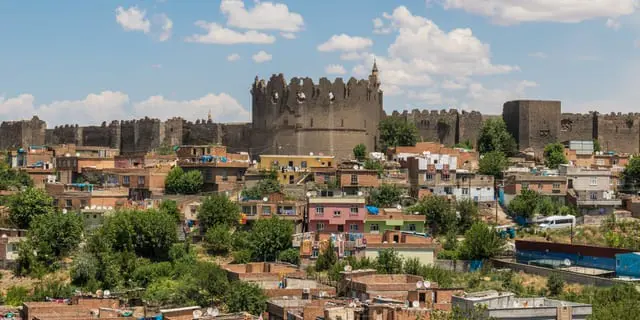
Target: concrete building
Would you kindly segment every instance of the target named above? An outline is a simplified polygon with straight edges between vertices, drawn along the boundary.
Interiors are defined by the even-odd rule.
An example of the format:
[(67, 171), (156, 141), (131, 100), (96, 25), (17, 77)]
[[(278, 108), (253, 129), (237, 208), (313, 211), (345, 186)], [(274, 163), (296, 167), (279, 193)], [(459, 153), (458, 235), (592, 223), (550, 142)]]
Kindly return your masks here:
[(309, 231), (316, 232), (362, 232), (364, 229), (364, 222), (366, 217), (365, 198), (361, 196), (336, 196), (332, 197), (310, 197), (308, 200), (308, 217)]
[(295, 266), (289, 264), (258, 262), (255, 263), (241, 264), (229, 264), (222, 267), (227, 271), (227, 275), (230, 281), (238, 280), (245, 281), (279, 280), (285, 275), (294, 278), (304, 278), (306, 273)]
[(466, 170), (456, 170), (456, 184), (453, 188), (453, 194), (457, 200), (471, 200), (484, 206), (493, 206), (495, 201), (494, 181), (494, 177), (480, 174)]
[(452, 300), (453, 308), (458, 307), (462, 312), (471, 311), (480, 306), (487, 306), (481, 311), (484, 317), (499, 320), (535, 319), (536, 320), (586, 320), (592, 313), (592, 306), (588, 304), (575, 303), (566, 301), (555, 300), (542, 297), (538, 298), (517, 298), (513, 293), (507, 292), (486, 291), (459, 296), (453, 295)]
[(559, 168), (559, 173), (567, 178), (567, 183), (568, 189), (567, 196), (567, 200), (578, 208), (583, 215), (600, 216), (605, 216), (613, 213), (614, 209), (622, 204), (621, 200), (617, 199), (611, 183), (611, 171), (607, 170), (600, 170), (576, 167), (562, 164)]
[(383, 234), (387, 231), (392, 230), (417, 232), (422, 233), (425, 229), (425, 217), (422, 215), (404, 214), (402, 210), (391, 208), (381, 208), (376, 215), (368, 211), (365, 222), (364, 233), (372, 233)]
[(378, 173), (376, 170), (370, 170), (359, 168), (361, 167), (347, 168), (343, 167), (338, 169), (336, 173), (337, 175), (337, 179), (342, 190), (348, 194), (354, 195), (361, 191), (366, 191), (380, 186), (380, 181)]
[(434, 263), (437, 256), (437, 251), (440, 247), (434, 243), (432, 238), (423, 233), (419, 233), (406, 231), (401, 231), (389, 230), (381, 234), (374, 234), (370, 233), (364, 234), (366, 241), (366, 248), (364, 249), (365, 257), (372, 259), (377, 258), (382, 250), (392, 249), (405, 259), (417, 258), (422, 264), (431, 265)]
[(420, 157), (411, 157), (407, 158), (407, 165), (409, 172), (409, 179), (411, 186), (411, 194), (415, 196), (421, 195), (425, 191), (429, 194), (441, 196), (451, 195), (455, 194), (453, 188), (457, 186), (456, 181), (457, 157), (455, 156), (436, 154), (428, 154)]
[(128, 189), (116, 187), (112, 188), (106, 188), (86, 183), (76, 184), (66, 184), (57, 183), (46, 185), (45, 189), (49, 195), (53, 198), (54, 205), (61, 209), (78, 211), (87, 207), (102, 207), (114, 209), (124, 207), (128, 201), (130, 193)]
[(228, 153), (226, 146), (182, 146), (177, 150), (178, 160), (178, 165), (186, 172), (193, 170), (200, 171), (204, 180), (203, 191), (232, 191), (240, 188), (239, 184), (244, 181), (244, 176), (251, 164), (248, 153)]
[(536, 191), (543, 196), (550, 197), (553, 201), (564, 204), (567, 192), (567, 176), (547, 176), (531, 174), (512, 174), (514, 175), (507, 176), (504, 183), (504, 197), (505, 205), (508, 205), (512, 199), (521, 194), (522, 190), (529, 190)]
[(27, 230), (19, 229), (0, 228), (0, 266), (3, 268), (7, 268), (12, 267), (18, 257), (18, 251), (20, 244), (20, 242), (26, 239)]
[(479, 166), (479, 155), (477, 151), (471, 150), (466, 150), (459, 148), (451, 148), (436, 142), (419, 142), (414, 146), (401, 146), (389, 149), (388, 155), (391, 159), (399, 162), (404, 167), (406, 167), (406, 160), (410, 157), (419, 157), (428, 154), (439, 154), (455, 156), (457, 160), (457, 168), (472, 171), (476, 171)]
[(284, 185), (298, 183), (311, 173), (331, 171), (335, 172), (337, 164), (334, 156), (330, 155), (260, 155), (259, 169), (268, 171), (272, 170), (278, 172), (278, 181)]
[(276, 217), (283, 219), (292, 221), (295, 227), (294, 232), (299, 233), (304, 231), (304, 221), (306, 214), (306, 201), (287, 199), (283, 193), (275, 193), (267, 196), (263, 199), (256, 200), (250, 199), (241, 199), (238, 204), (241, 206), (242, 213), (248, 224), (252, 224), (256, 220), (267, 218)]

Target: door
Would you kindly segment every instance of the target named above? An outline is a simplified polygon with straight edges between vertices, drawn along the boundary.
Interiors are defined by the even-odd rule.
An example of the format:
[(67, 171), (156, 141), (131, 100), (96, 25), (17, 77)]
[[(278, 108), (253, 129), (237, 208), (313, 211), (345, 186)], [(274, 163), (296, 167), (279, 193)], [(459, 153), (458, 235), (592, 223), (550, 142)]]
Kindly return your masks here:
[(338, 232), (344, 232), (344, 225), (338, 225), (337, 230), (338, 228)]

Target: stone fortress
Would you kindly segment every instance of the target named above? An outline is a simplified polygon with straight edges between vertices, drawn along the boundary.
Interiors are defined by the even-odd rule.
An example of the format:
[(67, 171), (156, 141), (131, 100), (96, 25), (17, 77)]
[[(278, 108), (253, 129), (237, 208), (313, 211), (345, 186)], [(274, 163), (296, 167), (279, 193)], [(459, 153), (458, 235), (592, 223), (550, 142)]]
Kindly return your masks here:
[[(335, 155), (338, 159), (351, 156), (354, 145), (364, 143), (369, 151), (378, 149), (378, 122), (385, 117), (396, 117), (415, 124), (423, 141), (436, 141), (449, 146), (466, 141), (476, 142), (484, 119), (500, 115), (483, 115), (479, 112), (420, 110), (386, 113), (383, 109), (383, 95), (378, 77), (378, 70), (375, 63), (368, 80), (349, 79), (346, 83), (339, 77), (333, 83), (322, 77), (316, 85), (310, 78), (292, 78), (287, 86), (283, 74), (274, 75), (267, 81), (256, 78), (251, 88), (252, 102), (252, 123), (215, 123), (210, 119), (191, 122), (177, 117), (165, 121), (147, 118), (137, 120), (104, 122), (99, 126), (66, 125), (48, 129), (45, 122), (35, 116), (30, 120), (1, 122), (0, 127), (0, 150), (30, 146), (65, 144), (117, 148), (124, 154), (147, 152), (161, 146), (219, 144), (227, 146), (230, 152), (247, 152), (254, 158), (261, 154), (316, 154)], [(627, 153), (640, 153), (640, 114), (600, 114), (596, 112), (585, 114), (561, 113), (561, 103), (557, 101), (520, 100), (505, 102), (502, 117), (522, 150), (530, 148), (539, 153), (548, 142), (597, 139), (603, 149)]]

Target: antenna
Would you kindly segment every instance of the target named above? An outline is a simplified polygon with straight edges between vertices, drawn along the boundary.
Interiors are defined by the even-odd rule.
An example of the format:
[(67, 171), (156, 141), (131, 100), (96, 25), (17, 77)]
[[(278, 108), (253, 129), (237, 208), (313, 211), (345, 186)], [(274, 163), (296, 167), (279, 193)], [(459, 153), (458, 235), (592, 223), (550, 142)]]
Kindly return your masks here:
[(202, 311), (200, 310), (194, 310), (192, 314), (193, 315), (193, 319), (199, 319), (202, 315)]
[(399, 203), (396, 208), (399, 210), (403, 209), (402, 208), (402, 207)]

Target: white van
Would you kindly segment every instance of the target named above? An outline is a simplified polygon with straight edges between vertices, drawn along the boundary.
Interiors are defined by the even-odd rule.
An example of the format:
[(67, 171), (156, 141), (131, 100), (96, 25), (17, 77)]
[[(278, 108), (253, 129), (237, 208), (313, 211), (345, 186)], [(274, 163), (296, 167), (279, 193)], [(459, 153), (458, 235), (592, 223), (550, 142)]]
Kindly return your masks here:
[(538, 221), (539, 226), (542, 230), (559, 229), (573, 227), (575, 227), (576, 223), (575, 216), (571, 215), (564, 216), (552, 216), (546, 217)]

